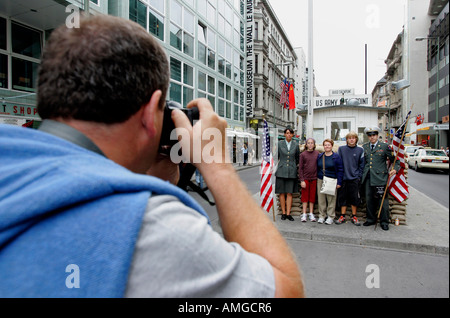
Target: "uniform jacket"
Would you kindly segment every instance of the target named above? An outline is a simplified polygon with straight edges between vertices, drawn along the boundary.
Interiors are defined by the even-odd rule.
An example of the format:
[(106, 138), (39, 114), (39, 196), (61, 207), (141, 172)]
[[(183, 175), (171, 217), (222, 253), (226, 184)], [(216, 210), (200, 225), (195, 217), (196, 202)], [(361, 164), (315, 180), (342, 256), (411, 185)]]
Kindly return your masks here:
[(277, 170), (275, 176), (281, 178), (298, 178), (297, 166), (299, 162), (300, 151), (298, 142), (292, 139), (290, 149), (288, 150), (286, 141), (284, 139), (278, 143), (278, 157), (279, 161)]
[[(370, 186), (386, 186), (388, 179), (389, 172), (387, 162), (388, 158), (391, 165), (394, 161), (395, 157), (392, 151), (386, 143), (379, 141), (378, 142), (374, 150), (372, 151), (370, 146), (370, 142), (363, 145), (364, 152), (365, 164), (363, 173), (362, 182), (364, 182), (369, 175), (370, 177)], [(400, 165), (398, 159), (394, 169), (398, 171), (400, 169)]]

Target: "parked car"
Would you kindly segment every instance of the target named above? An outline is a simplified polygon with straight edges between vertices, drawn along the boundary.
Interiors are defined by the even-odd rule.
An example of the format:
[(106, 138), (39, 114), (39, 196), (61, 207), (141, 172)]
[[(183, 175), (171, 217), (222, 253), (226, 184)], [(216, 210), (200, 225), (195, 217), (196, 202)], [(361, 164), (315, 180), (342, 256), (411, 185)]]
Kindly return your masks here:
[(424, 147), (422, 146), (406, 146), (405, 149), (405, 155), (404, 153), (405, 158), (405, 162), (408, 163), (409, 157), (409, 156), (414, 154), (418, 149), (424, 149)]
[(439, 169), (449, 171), (449, 158), (443, 150), (433, 149), (418, 149), (413, 155), (409, 155), (408, 165), (418, 171), (421, 169)]

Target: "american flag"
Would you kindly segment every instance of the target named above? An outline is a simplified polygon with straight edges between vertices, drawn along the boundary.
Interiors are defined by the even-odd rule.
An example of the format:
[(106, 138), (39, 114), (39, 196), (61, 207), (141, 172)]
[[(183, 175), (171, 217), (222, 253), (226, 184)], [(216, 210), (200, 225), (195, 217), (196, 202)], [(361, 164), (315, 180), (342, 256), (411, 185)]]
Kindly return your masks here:
[(264, 130), (262, 144), (262, 151), (261, 174), (260, 194), (261, 206), (262, 208), (269, 213), (273, 205), (273, 197), (274, 199), (273, 190), (272, 180), (273, 164), (273, 158), (271, 153), (270, 142), (269, 130), (268, 125), (266, 120), (264, 120)]
[(289, 103), (289, 90), (288, 92), (289, 87), (286, 79), (280, 83), (281, 93), (280, 102), (283, 106), (284, 105), (287, 103)]
[(398, 202), (402, 202), (409, 197), (409, 193), (408, 186), (404, 173), (406, 167), (405, 160), (405, 149), (403, 143), (404, 132), (411, 113), (411, 110), (407, 116), (405, 120), (395, 134), (393, 140), (393, 147), (394, 153), (397, 157), (400, 162), (400, 169), (396, 175), (392, 176), (389, 180), (389, 192)]

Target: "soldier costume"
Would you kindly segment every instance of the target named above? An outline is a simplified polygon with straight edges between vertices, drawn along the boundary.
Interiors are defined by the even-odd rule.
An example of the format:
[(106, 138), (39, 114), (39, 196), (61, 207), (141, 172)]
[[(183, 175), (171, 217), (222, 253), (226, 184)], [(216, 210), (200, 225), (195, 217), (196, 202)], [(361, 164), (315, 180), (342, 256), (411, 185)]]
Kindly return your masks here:
[[(279, 142), (278, 147), (278, 161), (279, 159), (277, 170), (275, 174), (276, 178), (275, 191), (276, 194), (280, 194), (280, 202), (282, 206), (282, 212), (284, 212), (284, 208), (285, 196), (287, 203), (286, 209), (287, 215), (283, 213), (282, 218), (283, 220), (287, 218), (291, 221), (295, 221), (290, 214), (292, 203), (292, 194), (299, 192), (297, 169), (299, 161), (300, 151), (298, 141), (291, 139), (288, 147), (288, 143), (287, 139)], [(288, 130), (293, 136), (293, 130), (289, 127), (284, 131), (285, 135)]]
[[(376, 136), (376, 141), (373, 145), (370, 141), (363, 145), (365, 162), (365, 165), (362, 178), (362, 182), (367, 205), (367, 221), (362, 225), (369, 226), (377, 223), (378, 213), (388, 180), (389, 172), (387, 162), (388, 158), (391, 163), (394, 163), (395, 157), (392, 151), (387, 144), (378, 139), (378, 134), (380, 130), (378, 127), (369, 127), (365, 129), (365, 133), (369, 136)], [(389, 230), (389, 201), (386, 195), (380, 215), (380, 223), (383, 230)], [(395, 169), (397, 172), (400, 168), (399, 162), (396, 162)]]

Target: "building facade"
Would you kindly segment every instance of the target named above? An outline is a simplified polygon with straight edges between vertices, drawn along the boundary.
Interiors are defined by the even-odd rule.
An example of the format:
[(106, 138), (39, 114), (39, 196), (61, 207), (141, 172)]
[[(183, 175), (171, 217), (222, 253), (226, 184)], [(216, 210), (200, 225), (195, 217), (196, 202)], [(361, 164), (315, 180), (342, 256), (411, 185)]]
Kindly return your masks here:
[(89, 3), (89, 14), (109, 14), (129, 19), (138, 23), (157, 38), (165, 49), (170, 63), (171, 78), (168, 98), (185, 106), (191, 99), (204, 97), (209, 99), (216, 112), (227, 120), (230, 130), (244, 130), (248, 125), (246, 110), (246, 100), (253, 98), (247, 91), (247, 86), (253, 83), (247, 80), (248, 61), (252, 59), (248, 37), (253, 37), (247, 27), (252, 20), (253, 0), (130, 0), (63, 1), (45, 0), (40, 1), (28, 0), (5, 0), (0, 3), (0, 100), (3, 106), (0, 113), (0, 121), (20, 125), (28, 121), (40, 119), (36, 111), (36, 82), (41, 53), (46, 40), (53, 29), (60, 25), (75, 23), (77, 14), (83, 11), (85, 3)]
[[(59, 1), (47, 0), (37, 1), (23, 0), (19, 1), (3, 0), (0, 5), (0, 122), (16, 125), (32, 125), (40, 120), (36, 108), (36, 82), (41, 53), (46, 40), (53, 29), (66, 22), (71, 25), (76, 24), (78, 12), (84, 9), (85, 1)], [(92, 14), (106, 14), (108, 10), (108, 2), (100, 0), (90, 0), (90, 9)]]
[[(261, 124), (264, 117), (267, 120), (270, 127), (275, 127), (281, 134), (285, 128), (289, 126), (294, 129), (299, 127), (298, 121), (297, 106), (302, 103), (303, 95), (304, 83), (306, 76), (305, 59), (303, 50), (300, 48), (294, 48), (288, 38), (287, 35), (268, 0), (255, 0), (255, 36), (254, 40), (255, 66), (255, 101), (253, 118), (251, 127), (256, 130)], [(293, 83), (296, 103), (295, 108), (291, 110), (287, 109), (280, 103), (281, 91), (280, 84), (286, 79)], [(296, 132), (298, 135), (298, 128)]]
[[(437, 140), (444, 146), (448, 145), (448, 130), (439, 130), (440, 139), (436, 137), (435, 125), (446, 121), (448, 113), (448, 76), (448, 53), (448, 0), (437, 0), (423, 1), (407, 0), (407, 19), (405, 23), (405, 35), (404, 64), (411, 86), (404, 94), (405, 104), (410, 106), (415, 105), (412, 109), (412, 118), (408, 126), (407, 142), (413, 144), (418, 143), (435, 147)], [(440, 72), (437, 71), (437, 30), (439, 30), (441, 53), (439, 53), (440, 63)], [(436, 114), (437, 98), (437, 87), (436, 82), (437, 72), (440, 76), (439, 93), (439, 110)], [(438, 120), (435, 119), (438, 114)]]
[(449, 3), (448, 1), (431, 1), (429, 14), (434, 14), (439, 13), (433, 21), (426, 35), (428, 43), (423, 45), (427, 47), (428, 92), (428, 121), (435, 124), (428, 130), (429, 144), (433, 146), (442, 147), (449, 147), (449, 60)]

